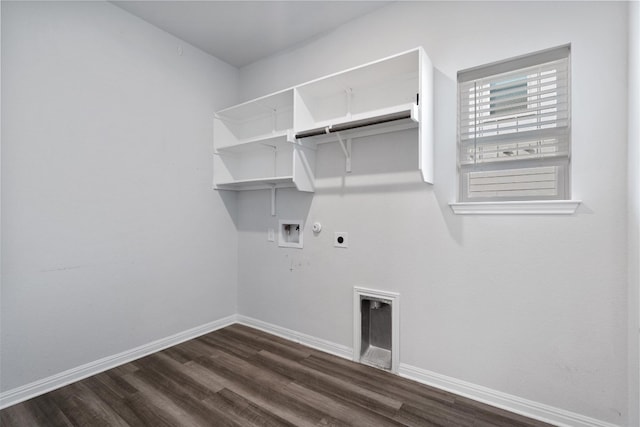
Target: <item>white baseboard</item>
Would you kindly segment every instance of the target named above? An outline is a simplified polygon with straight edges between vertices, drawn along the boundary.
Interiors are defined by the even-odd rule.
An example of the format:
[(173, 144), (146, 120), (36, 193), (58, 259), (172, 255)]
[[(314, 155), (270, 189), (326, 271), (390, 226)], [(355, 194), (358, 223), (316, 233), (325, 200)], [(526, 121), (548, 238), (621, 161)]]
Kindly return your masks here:
[(326, 340), (315, 337), (285, 328), (242, 315), (237, 315), (237, 322), (244, 325), (249, 326), (298, 343), (303, 344), (309, 347), (350, 360), (353, 360), (353, 352), (352, 348), (334, 343)]
[(558, 426), (567, 427), (620, 427), (613, 424), (561, 409), (498, 391), (412, 366), (405, 364), (400, 364), (399, 375), (409, 379), (487, 404), (499, 408)]
[[(400, 363), (398, 374), (406, 378), (478, 401), (483, 403), (538, 420), (562, 427), (619, 427), (619, 426), (554, 407), (501, 392), (409, 365)], [(237, 322), (270, 333), (349, 360), (353, 360), (353, 349), (346, 346), (341, 345), (245, 316), (238, 314)]]
[[(235, 323), (243, 324), (304, 345), (350, 360), (353, 356), (353, 349), (348, 347), (242, 315), (232, 315), (227, 317), (121, 353), (86, 364), (0, 394), (0, 409), (13, 405), (123, 364)], [(555, 425), (565, 427), (620, 427), (613, 424), (561, 409), (501, 392), (409, 365), (401, 363), (399, 369), (400, 376), (490, 405)]]
[(0, 409), (5, 408), (88, 377), (159, 351), (224, 327), (236, 323), (236, 314), (169, 336), (118, 354), (100, 359), (31, 383), (0, 393)]

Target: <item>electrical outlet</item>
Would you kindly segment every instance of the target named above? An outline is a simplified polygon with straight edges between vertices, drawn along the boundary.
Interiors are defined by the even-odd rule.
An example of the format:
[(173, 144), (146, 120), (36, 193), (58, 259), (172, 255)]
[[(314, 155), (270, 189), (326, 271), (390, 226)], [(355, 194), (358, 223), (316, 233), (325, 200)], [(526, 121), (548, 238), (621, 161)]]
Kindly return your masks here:
[(334, 247), (341, 248), (348, 248), (348, 233), (346, 232), (335, 232), (334, 243)]
[(273, 242), (275, 241), (275, 230), (272, 228), (268, 228), (268, 233), (267, 237), (268, 241)]

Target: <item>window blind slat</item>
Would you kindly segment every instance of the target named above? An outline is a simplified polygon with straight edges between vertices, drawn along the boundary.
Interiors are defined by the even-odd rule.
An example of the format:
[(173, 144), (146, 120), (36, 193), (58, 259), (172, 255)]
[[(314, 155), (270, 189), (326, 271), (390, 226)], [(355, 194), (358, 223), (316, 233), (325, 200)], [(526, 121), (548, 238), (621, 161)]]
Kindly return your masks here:
[[(516, 175), (510, 175), (508, 178), (508, 183), (520, 184), (520, 183), (543, 182), (551, 182), (555, 181), (556, 174), (552, 172), (548, 173), (540, 173), (535, 175), (535, 179), (532, 179), (532, 174)], [(501, 185), (505, 185), (505, 177), (490, 175), (482, 177), (474, 177), (472, 185), (480, 186)]]
[(552, 196), (557, 194), (557, 168), (553, 167), (541, 167), (537, 168), (517, 169), (510, 170), (496, 171), (470, 172), (468, 175), (468, 198), (480, 198), (514, 196)]
[[(480, 132), (482, 127), (490, 126), (500, 121), (533, 118), (543, 119), (545, 117), (557, 117), (560, 121), (568, 116), (568, 109), (559, 108), (555, 108), (555, 106), (544, 106), (540, 108), (533, 108), (529, 110), (514, 111), (514, 112), (510, 114), (506, 112), (491, 114), (484, 113), (461, 120), (461, 125), (477, 128)], [(467, 133), (472, 132), (477, 132), (473, 129), (469, 129)]]
[(555, 152), (530, 154), (524, 153), (520, 153), (513, 155), (506, 155), (500, 152), (497, 152), (492, 154), (476, 155), (476, 158), (469, 156), (468, 160), (461, 159), (460, 163), (462, 167), (463, 165), (497, 164), (503, 162), (512, 162), (516, 160), (524, 160), (547, 159), (568, 157), (567, 151), (553, 151)]
[[(530, 122), (525, 120), (520, 121), (517, 119), (502, 119), (482, 125), (476, 125), (460, 135), (462, 140), (471, 139), (476, 139), (497, 134), (505, 134), (549, 128), (566, 127), (568, 123), (568, 114), (549, 113), (537, 116), (535, 121)], [(474, 126), (472, 123), (470, 126)]]
[(555, 180), (555, 174), (550, 179), (542, 181), (518, 181), (500, 182), (488, 184), (477, 184), (472, 180), (469, 186), (470, 192), (484, 192), (507, 191), (530, 190), (555, 189), (556, 185)]
[(513, 94), (513, 96), (503, 96), (502, 93), (499, 97), (487, 95), (482, 97), (470, 98), (468, 101), (462, 100), (462, 106), (460, 110), (463, 113), (467, 112), (470, 114), (481, 112), (486, 113), (505, 106), (513, 107), (518, 106), (526, 106), (530, 104), (543, 103), (558, 102), (562, 100), (562, 95), (566, 95), (567, 87), (556, 87), (537, 92), (530, 92), (524, 95), (522, 88), (519, 94)]
[[(471, 143), (463, 145), (461, 149), (469, 153), (473, 153), (476, 152), (485, 154), (496, 151), (513, 150), (538, 150), (542, 152), (548, 152), (552, 149), (558, 150), (564, 148), (568, 148), (568, 141), (564, 140), (557, 140), (552, 140), (535, 141), (525, 142), (520, 142), (484, 143), (481, 145)], [(564, 152), (568, 150), (560, 150)]]
[(483, 164), (501, 162), (511, 162), (517, 160), (543, 159), (569, 157), (569, 147), (567, 143), (562, 145), (535, 146), (515, 147), (499, 147), (481, 150), (469, 150), (460, 154), (460, 165), (466, 165)]
[(529, 130), (525, 130), (515, 133), (509, 133), (494, 135), (487, 135), (478, 137), (474, 139), (460, 139), (460, 145), (509, 142), (522, 142), (544, 140), (555, 138), (558, 139), (568, 139), (569, 131), (568, 126), (560, 126), (553, 128), (546, 128)]
[(515, 118), (510, 118), (506, 117), (498, 118), (492, 122), (481, 125), (470, 123), (468, 132), (460, 134), (462, 140), (473, 139), (480, 139), (487, 136), (491, 136), (497, 134), (506, 134), (517, 133), (542, 129), (566, 127), (568, 123), (568, 114), (562, 114), (559, 118), (557, 113), (551, 113), (535, 117), (524, 116)]
[(489, 171), (473, 171), (469, 173), (470, 176), (475, 178), (492, 177), (509, 177), (527, 175), (535, 175), (552, 173), (556, 173), (558, 167), (552, 166), (544, 166), (546, 167), (524, 168), (513, 168)]
[(512, 199), (516, 197), (521, 198), (525, 197), (530, 198), (539, 198), (544, 197), (548, 198), (559, 195), (557, 189), (514, 189), (516, 190), (493, 191), (486, 191), (482, 192), (478, 191), (469, 194), (468, 199), (483, 199), (481, 198), (490, 199)]
[(515, 75), (511, 77), (512, 81), (508, 81), (509, 77), (501, 78), (487, 79), (468, 82), (461, 85), (460, 88), (462, 93), (481, 93), (490, 89), (498, 91), (507, 91), (515, 88), (519, 88), (525, 86), (533, 88), (537, 86), (543, 86), (556, 83), (560, 83), (568, 81), (568, 71), (565, 69), (546, 73), (541, 73), (537, 71), (532, 71), (528, 74), (522, 73), (519, 76)]

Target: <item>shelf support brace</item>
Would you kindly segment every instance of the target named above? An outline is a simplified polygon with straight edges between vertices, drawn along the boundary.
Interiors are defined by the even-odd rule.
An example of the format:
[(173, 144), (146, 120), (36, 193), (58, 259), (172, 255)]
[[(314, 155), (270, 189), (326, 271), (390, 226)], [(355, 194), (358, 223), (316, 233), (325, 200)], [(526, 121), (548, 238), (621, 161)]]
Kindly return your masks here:
[(277, 109), (273, 108), (275, 109), (272, 109), (272, 133), (276, 134), (277, 124)]
[(351, 173), (352, 170), (351, 165), (351, 142), (352, 142), (351, 138), (347, 138), (346, 142), (346, 146), (340, 134), (341, 133), (337, 133), (338, 141), (341, 148), (345, 156), (345, 168), (347, 173)]
[(271, 216), (276, 216), (276, 187), (274, 183), (271, 187), (270, 191), (271, 193)]
[(346, 90), (345, 88), (346, 96), (347, 112), (347, 116), (350, 120), (351, 116), (353, 90), (352, 88), (347, 88)]

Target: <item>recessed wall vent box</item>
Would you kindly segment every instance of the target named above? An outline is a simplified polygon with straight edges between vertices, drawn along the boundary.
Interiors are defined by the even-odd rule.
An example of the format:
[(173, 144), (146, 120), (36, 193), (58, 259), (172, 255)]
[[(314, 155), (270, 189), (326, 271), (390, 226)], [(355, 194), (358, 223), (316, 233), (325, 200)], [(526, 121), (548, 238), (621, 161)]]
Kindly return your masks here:
[(300, 220), (279, 220), (279, 247), (303, 248), (303, 222)]
[(354, 288), (354, 361), (355, 361), (381, 369), (397, 373), (398, 367), (399, 321), (399, 295), (395, 293), (359, 288)]

